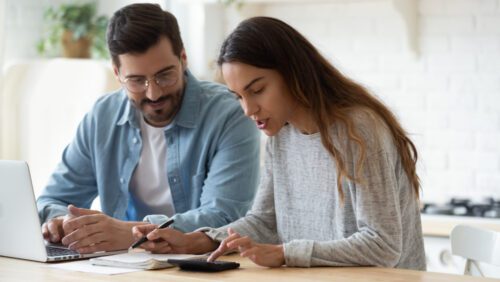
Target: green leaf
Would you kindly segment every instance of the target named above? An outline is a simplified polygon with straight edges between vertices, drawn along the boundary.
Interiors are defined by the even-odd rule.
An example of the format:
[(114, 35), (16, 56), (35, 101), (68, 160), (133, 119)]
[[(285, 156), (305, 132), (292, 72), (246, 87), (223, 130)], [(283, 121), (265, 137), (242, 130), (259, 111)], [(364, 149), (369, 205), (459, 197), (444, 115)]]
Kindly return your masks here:
[(36, 45), (37, 52), (43, 56), (57, 56), (61, 54), (61, 37), (65, 29), (73, 33), (73, 40), (77, 40), (83, 37), (93, 38), (92, 49), (91, 47), (92, 57), (105, 58), (109, 58), (105, 37), (108, 19), (105, 15), (97, 16), (97, 1), (88, 2), (76, 1), (75, 2), (63, 4), (56, 6), (49, 6), (45, 9), (43, 14), (44, 24), (43, 32), (42, 36)]

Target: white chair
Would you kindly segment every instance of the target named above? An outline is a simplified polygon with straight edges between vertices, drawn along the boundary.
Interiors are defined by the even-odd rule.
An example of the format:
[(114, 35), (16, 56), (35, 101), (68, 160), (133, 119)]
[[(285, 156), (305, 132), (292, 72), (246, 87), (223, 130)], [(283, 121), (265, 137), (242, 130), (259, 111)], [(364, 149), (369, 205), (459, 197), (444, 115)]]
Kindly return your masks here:
[(460, 256), (466, 259), (464, 274), (467, 275), (500, 278), (500, 232), (496, 232), (491, 230), (475, 227), (463, 225), (458, 225), (451, 231), (451, 244), (452, 254)]
[(104, 62), (86, 59), (70, 59), (59, 58), (55, 59), (40, 60), (16, 63), (6, 70), (0, 90), (0, 159), (19, 159), (28, 161), (30, 168), (36, 196), (47, 183), (48, 178), (61, 158), (63, 149), (72, 139), (75, 134), (78, 124), (99, 96), (121, 87), (114, 76), (109, 62)]

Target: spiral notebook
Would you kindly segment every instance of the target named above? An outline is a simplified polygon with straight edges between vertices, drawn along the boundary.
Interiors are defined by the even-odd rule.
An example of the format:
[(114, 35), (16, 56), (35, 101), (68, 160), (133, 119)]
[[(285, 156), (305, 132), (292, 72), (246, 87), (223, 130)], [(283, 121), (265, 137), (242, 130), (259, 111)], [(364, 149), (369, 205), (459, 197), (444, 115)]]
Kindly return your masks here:
[(93, 265), (106, 266), (126, 268), (145, 269), (159, 269), (163, 268), (174, 267), (174, 265), (168, 263), (168, 259), (185, 259), (206, 258), (207, 255), (178, 254), (151, 254), (153, 253), (142, 251), (144, 252), (130, 252), (121, 254), (102, 257), (90, 259), (90, 261)]

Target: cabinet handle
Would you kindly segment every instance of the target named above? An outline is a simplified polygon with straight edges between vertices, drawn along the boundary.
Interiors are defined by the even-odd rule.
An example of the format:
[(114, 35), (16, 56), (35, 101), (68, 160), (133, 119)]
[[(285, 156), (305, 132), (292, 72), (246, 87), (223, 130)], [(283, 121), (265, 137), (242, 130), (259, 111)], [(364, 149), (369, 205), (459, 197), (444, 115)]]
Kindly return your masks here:
[(439, 257), (441, 264), (445, 266), (449, 266), (453, 265), (453, 260), (451, 252), (448, 250), (442, 250), (439, 255)]

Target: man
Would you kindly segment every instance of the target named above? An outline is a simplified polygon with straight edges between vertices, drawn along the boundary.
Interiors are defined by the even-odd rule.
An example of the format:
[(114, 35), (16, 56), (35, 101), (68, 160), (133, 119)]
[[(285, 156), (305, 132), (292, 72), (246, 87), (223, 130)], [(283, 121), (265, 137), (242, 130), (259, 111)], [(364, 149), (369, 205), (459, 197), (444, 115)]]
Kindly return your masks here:
[[(258, 175), (259, 135), (251, 120), (246, 119), (237, 102), (223, 85), (197, 81), (187, 69), (187, 59), (175, 16), (152, 4), (133, 4), (120, 9), (111, 19), (107, 33), (107, 41), (113, 64), (114, 73), (123, 86), (122, 90), (100, 98), (78, 127), (75, 139), (64, 151), (61, 162), (37, 202), (45, 238), (53, 242), (60, 242), (81, 253), (125, 249), (133, 242), (131, 227), (145, 223), (143, 219), (158, 225), (170, 217), (176, 220), (172, 227), (185, 232), (204, 226), (222, 226), (243, 216), (252, 203), (256, 188)], [(88, 209), (96, 196), (100, 198), (103, 213)]]

